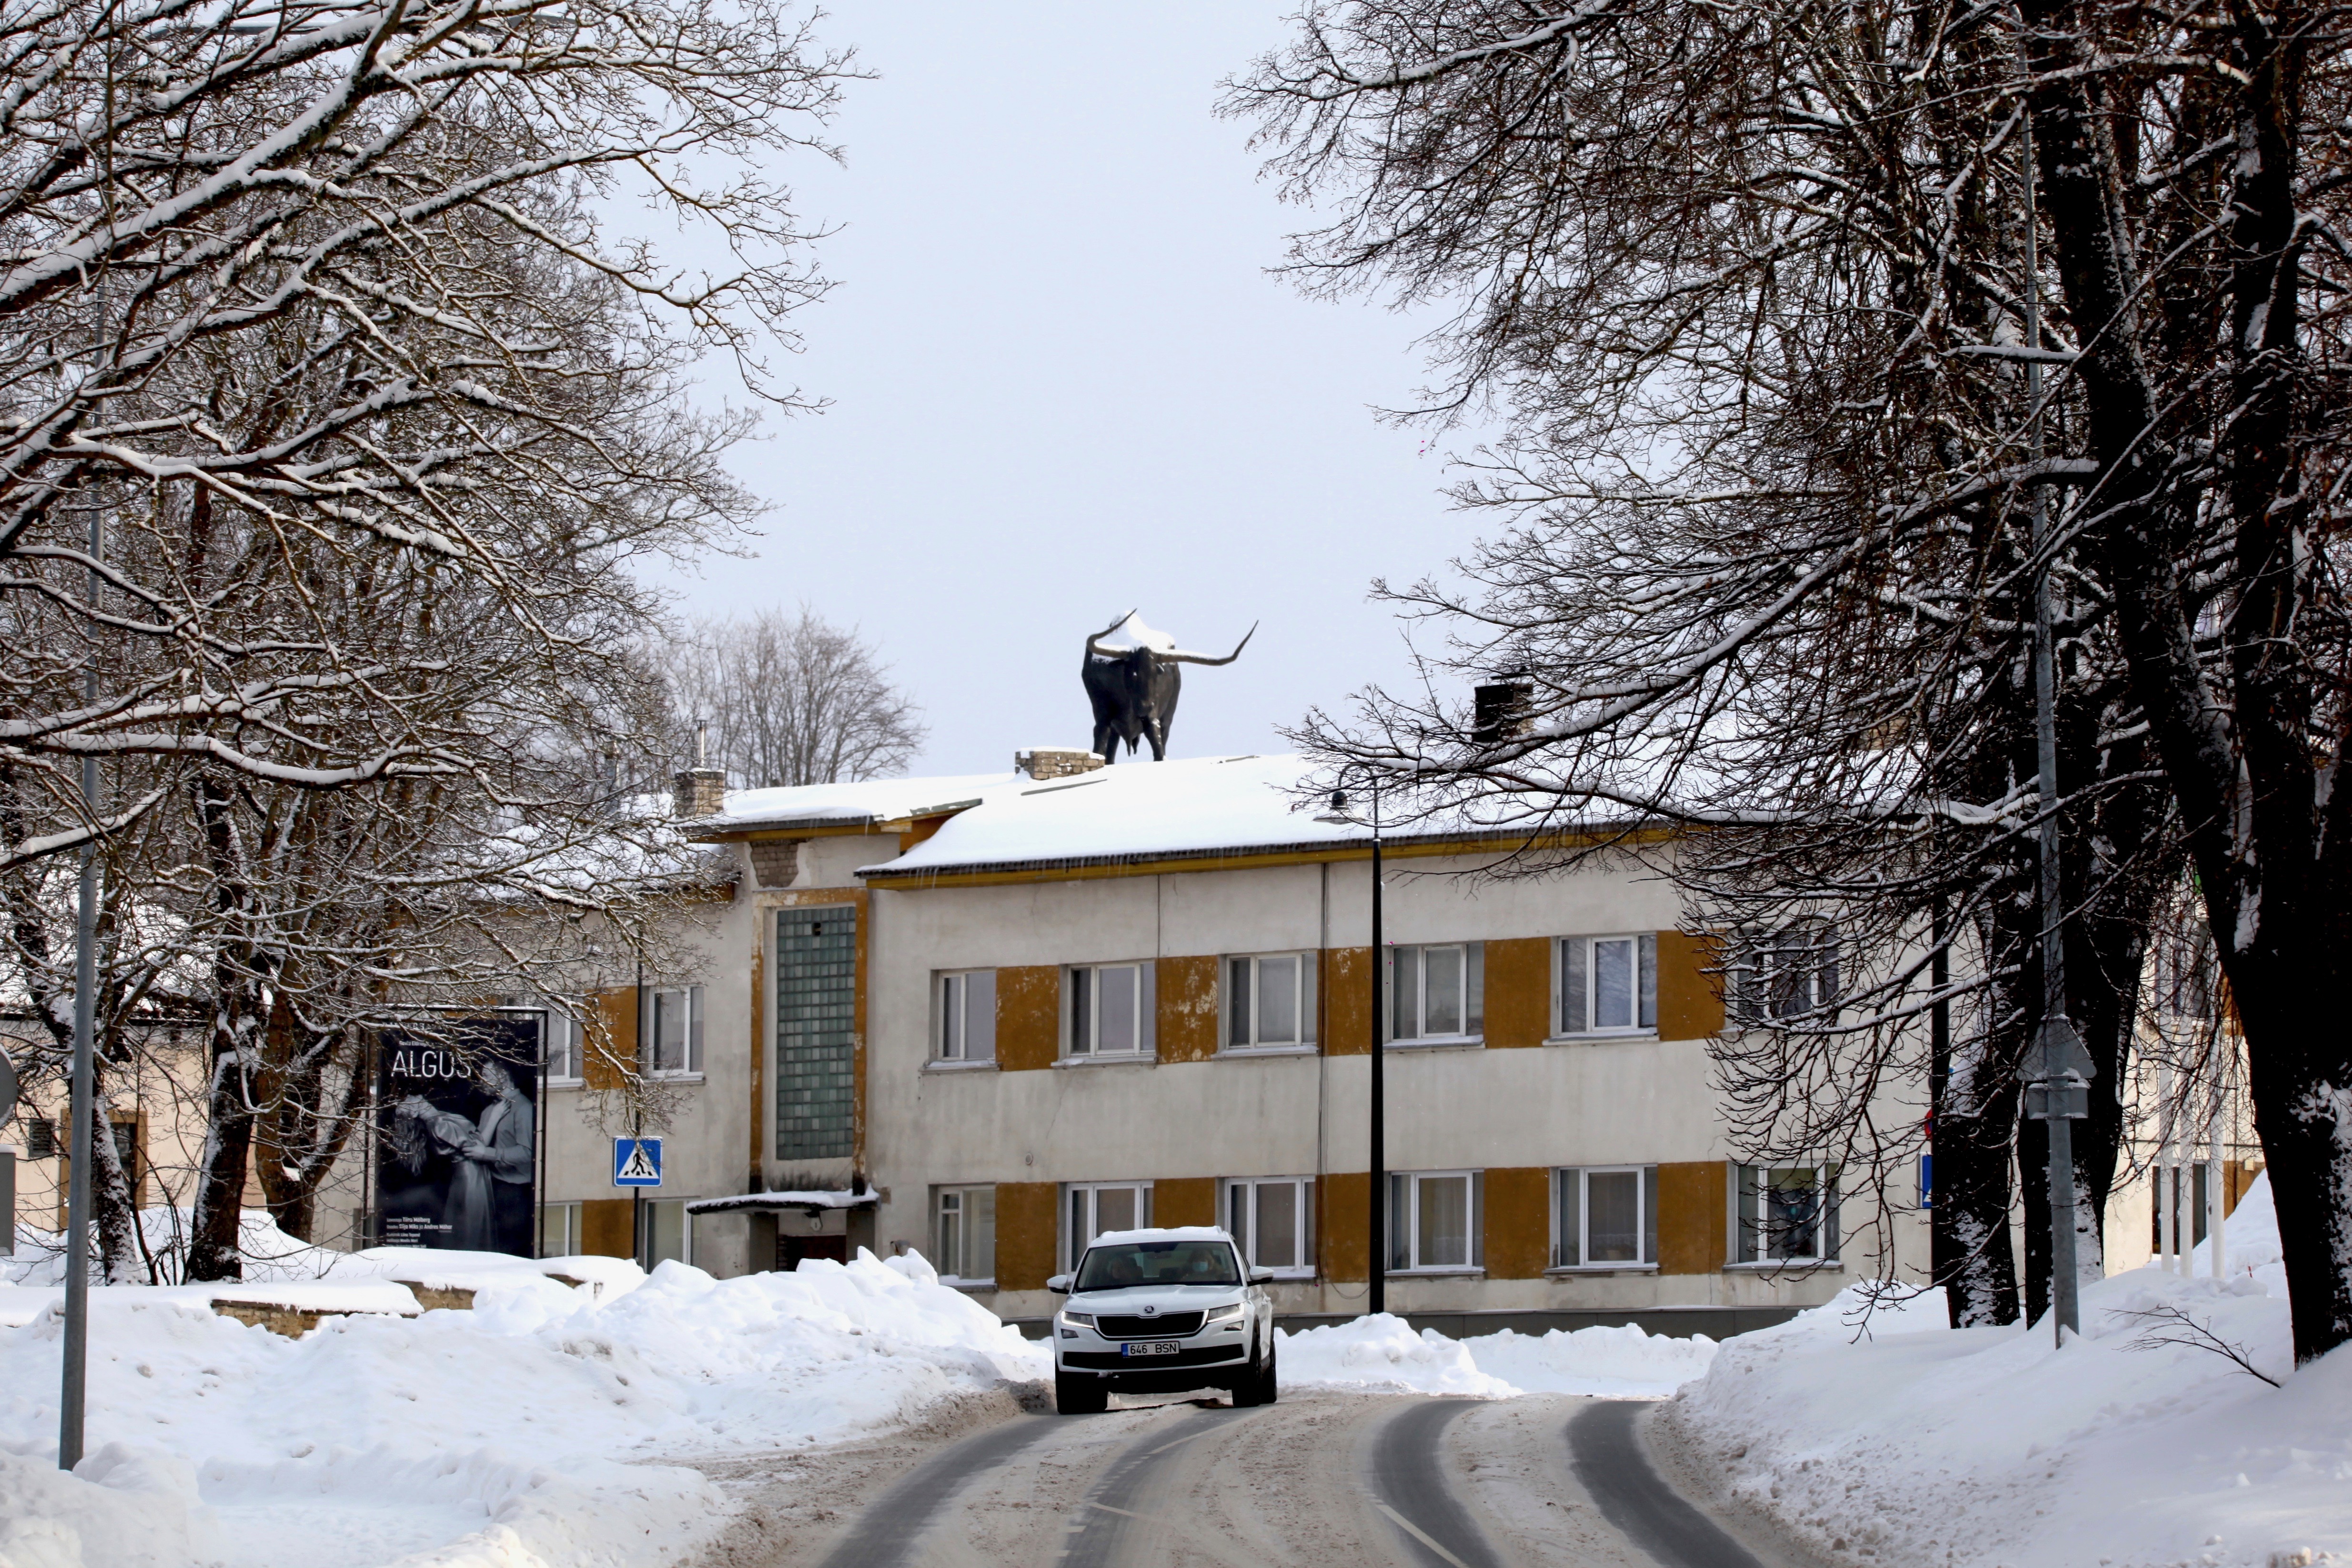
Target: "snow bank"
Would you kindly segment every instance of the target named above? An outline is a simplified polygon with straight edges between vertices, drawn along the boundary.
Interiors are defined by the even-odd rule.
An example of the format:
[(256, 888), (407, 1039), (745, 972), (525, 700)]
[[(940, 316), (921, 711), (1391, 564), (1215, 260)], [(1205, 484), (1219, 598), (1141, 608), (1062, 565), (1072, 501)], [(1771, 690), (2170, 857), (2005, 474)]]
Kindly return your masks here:
[[(1683, 1430), (1723, 1467), (1732, 1487), (1836, 1563), (1948, 1564), (1955, 1568), (2155, 1568), (2193, 1564), (2221, 1568), (2352, 1559), (2352, 1348), (2295, 1371), (2266, 1179), (2229, 1217), (2225, 1278), (2184, 1279), (2149, 1266), (2104, 1280), (2083, 1291), (2084, 1337), (2057, 1351), (2045, 1327), (1948, 1330), (1932, 1297), (1860, 1327), (1853, 1291), (1780, 1327), (1731, 1340), (1675, 1407)], [(2167, 1312), (2179, 1312), (2246, 1353), (2255, 1367), (2285, 1385), (2274, 1389), (2210, 1351), (2168, 1343)]]
[[(70, 1478), (53, 1469), (61, 1321), (47, 1305), (22, 1327), (0, 1330), (0, 1564), (15, 1568), (163, 1568), (213, 1561), (236, 1568), (400, 1563), (404, 1568), (635, 1568), (677, 1561), (710, 1535), (730, 1507), (699, 1473), (658, 1461), (833, 1442), (899, 1421), (939, 1397), (1048, 1375), (1046, 1356), (912, 1257), (881, 1261), (864, 1252), (850, 1265), (812, 1260), (794, 1272), (722, 1281), (677, 1263), (572, 1289), (529, 1265), (435, 1260), (424, 1276), (475, 1288), (475, 1311), (335, 1318), (296, 1341), (211, 1314), (203, 1287), (93, 1290), (88, 1458)], [(355, 1257), (348, 1289), (375, 1290), (421, 1260), (390, 1250)]]
[(1538, 1338), (1507, 1331), (1462, 1342), (1480, 1370), (1528, 1393), (1587, 1395), (1644, 1398), (1669, 1398), (1682, 1385), (1705, 1375), (1717, 1352), (1717, 1343), (1703, 1335), (1677, 1338), (1649, 1334), (1636, 1325), (1549, 1331)]
[(1284, 1387), (1343, 1389), (1360, 1392), (1445, 1394), (1506, 1397), (1526, 1393), (1558, 1393), (1639, 1397), (1668, 1397), (1681, 1385), (1703, 1375), (1716, 1354), (1716, 1343), (1703, 1336), (1681, 1339), (1650, 1335), (1637, 1326), (1595, 1327), (1529, 1336), (1508, 1331), (1456, 1341), (1431, 1330), (1414, 1331), (1400, 1317), (1385, 1314), (1278, 1335), (1278, 1375)]

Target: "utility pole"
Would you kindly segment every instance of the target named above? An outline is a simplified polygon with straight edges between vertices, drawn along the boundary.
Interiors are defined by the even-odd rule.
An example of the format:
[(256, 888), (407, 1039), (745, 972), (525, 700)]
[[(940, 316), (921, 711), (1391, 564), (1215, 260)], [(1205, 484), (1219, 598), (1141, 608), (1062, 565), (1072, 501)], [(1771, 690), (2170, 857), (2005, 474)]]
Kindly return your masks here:
[[(2071, 1134), (2073, 1121), (2086, 1117), (2091, 1064), (2065, 1009), (2055, 708), (2055, 632), (2051, 588), (2050, 526), (2044, 488), (2036, 474), (2029, 484), (2034, 606), (2033, 666), (2037, 749), (2037, 802), (2040, 812), (2038, 904), (2042, 978), (2041, 1015), (2029, 1062), (2027, 1115), (2045, 1123), (2053, 1333), (2061, 1347), (2069, 1331), (2079, 1334), (2077, 1208)], [(2037, 465), (2043, 455), (2042, 396), (2038, 288), (2038, 214), (2035, 163), (2029, 102), (2021, 141), (2024, 176), (2024, 296), (2029, 462)]]

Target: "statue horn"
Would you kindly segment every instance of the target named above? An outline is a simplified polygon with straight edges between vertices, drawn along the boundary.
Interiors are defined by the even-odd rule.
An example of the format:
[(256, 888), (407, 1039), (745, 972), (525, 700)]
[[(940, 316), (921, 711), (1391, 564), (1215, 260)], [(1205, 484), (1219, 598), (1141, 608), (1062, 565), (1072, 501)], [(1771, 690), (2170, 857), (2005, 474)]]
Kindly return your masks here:
[(1215, 666), (1229, 664), (1235, 661), (1258, 627), (1255, 622), (1231, 653), (1220, 659), (1192, 653), (1172, 650), (1159, 653), (1155, 657), (1171, 662)]

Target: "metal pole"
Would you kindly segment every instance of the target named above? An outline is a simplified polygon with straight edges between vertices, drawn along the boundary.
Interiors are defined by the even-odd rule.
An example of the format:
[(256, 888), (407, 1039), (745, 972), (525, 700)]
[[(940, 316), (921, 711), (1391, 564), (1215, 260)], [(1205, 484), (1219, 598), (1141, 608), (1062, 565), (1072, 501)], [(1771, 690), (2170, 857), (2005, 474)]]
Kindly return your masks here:
[[(2071, 1133), (2072, 1121), (2086, 1114), (2088, 1064), (2066, 1012), (2055, 721), (2055, 636), (2052, 601), (2049, 517), (2045, 494), (2037, 477), (2030, 486), (2031, 544), (2034, 559), (2034, 618), (2033, 661), (2040, 824), (2038, 897), (2042, 991), (2028, 1112), (2046, 1123), (2053, 1329), (2059, 1345), (2068, 1332), (2079, 1333), (2076, 1197)], [(2029, 105), (2023, 132), (2025, 345), (2030, 354), (2040, 351), (2036, 175)], [(2038, 464), (2043, 455), (2042, 368), (2037, 359), (2026, 361), (2029, 461)]]
[(1385, 1312), (1386, 1220), (1387, 1177), (1384, 1146), (1384, 1047), (1387, 981), (1383, 936), (1382, 852), (1380, 833), (1377, 781), (1370, 790), (1371, 862), (1370, 985), (1371, 996), (1370, 1024), (1370, 1060), (1369, 1149), (1370, 1179), (1367, 1312), (1375, 1314)]

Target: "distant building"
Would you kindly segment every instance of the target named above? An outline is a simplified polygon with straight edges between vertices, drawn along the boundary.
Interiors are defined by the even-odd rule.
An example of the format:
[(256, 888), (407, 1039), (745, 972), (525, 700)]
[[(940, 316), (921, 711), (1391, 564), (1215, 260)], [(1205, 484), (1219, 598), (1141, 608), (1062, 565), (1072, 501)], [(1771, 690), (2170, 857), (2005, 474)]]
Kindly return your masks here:
[[(1046, 1284), (1098, 1230), (1134, 1224), (1227, 1224), (1281, 1281), (1277, 1296), (1291, 1313), (1360, 1312), (1370, 1264), (1385, 1268), (1391, 1310), (1629, 1312), (1697, 1309), (1685, 1322), (1715, 1333), (1826, 1298), (1879, 1265), (1876, 1239), (1842, 1235), (1833, 1167), (1743, 1167), (1725, 1142), (1704, 1042), (1723, 1022), (1706, 944), (1676, 929), (1673, 890), (1627, 860), (1602, 856), (1559, 874), (1500, 881), (1466, 875), (1522, 847), (1520, 837), (1469, 827), (1387, 834), (1389, 1236), (1369, 1238), (1370, 835), (1301, 808), (1306, 767), (1292, 757), (1215, 758), (1102, 768), (1085, 754), (1034, 752), (1012, 774), (725, 792), (690, 776), (680, 783), (684, 827), (739, 856), (735, 892), (699, 937), (700, 968), (604, 995), (614, 1050), (634, 1053), (669, 1094), (668, 1176), (646, 1217), (650, 1250), (726, 1274), (869, 1248), (919, 1251), (1003, 1316), (1047, 1313)], [(610, 1186), (608, 1130), (568, 1113), (562, 1075), (550, 1089), (544, 1249), (628, 1251), (633, 1209)], [(1925, 1225), (1905, 1216), (1894, 1236), (1906, 1262), (1925, 1262)]]

